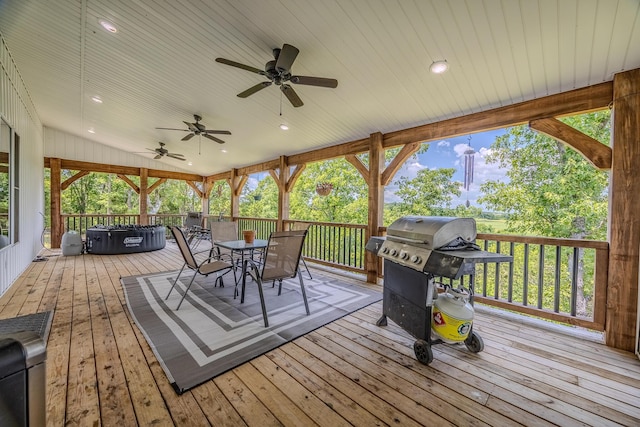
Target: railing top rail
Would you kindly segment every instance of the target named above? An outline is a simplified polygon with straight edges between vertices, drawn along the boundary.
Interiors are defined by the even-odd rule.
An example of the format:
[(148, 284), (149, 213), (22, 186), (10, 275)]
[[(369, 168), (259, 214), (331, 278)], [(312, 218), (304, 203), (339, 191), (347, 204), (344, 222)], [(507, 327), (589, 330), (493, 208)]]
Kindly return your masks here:
[(604, 241), (589, 240), (562, 238), (541, 237), (533, 236), (521, 236), (515, 235), (493, 234), (478, 233), (477, 238), (481, 240), (489, 240), (505, 242), (525, 243), (555, 246), (560, 246), (575, 247), (595, 249), (602, 249), (607, 250), (609, 246), (608, 242)]
[(314, 225), (321, 226), (327, 226), (340, 227), (349, 228), (364, 229), (368, 226), (361, 224), (353, 224), (341, 223), (325, 222), (311, 221), (301, 220), (289, 219), (283, 221), (286, 223), (301, 223)]

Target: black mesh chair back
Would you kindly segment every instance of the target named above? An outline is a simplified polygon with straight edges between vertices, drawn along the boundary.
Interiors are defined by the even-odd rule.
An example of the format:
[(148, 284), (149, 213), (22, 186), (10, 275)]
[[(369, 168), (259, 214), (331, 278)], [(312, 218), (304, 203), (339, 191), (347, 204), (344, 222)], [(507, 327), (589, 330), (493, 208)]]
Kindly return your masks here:
[(302, 276), (299, 268), (302, 249), (307, 232), (306, 230), (291, 230), (271, 233), (261, 264), (256, 263), (254, 260), (250, 259), (245, 260), (243, 272), (241, 303), (244, 301), (244, 294), (246, 286), (246, 278), (247, 274), (251, 275), (257, 284), (260, 297), (265, 327), (268, 327), (268, 321), (267, 312), (264, 300), (264, 292), (261, 285), (265, 282), (279, 280), (278, 295), (282, 294), (282, 280), (298, 276), (302, 295), (307, 315), (311, 314), (310, 313)]

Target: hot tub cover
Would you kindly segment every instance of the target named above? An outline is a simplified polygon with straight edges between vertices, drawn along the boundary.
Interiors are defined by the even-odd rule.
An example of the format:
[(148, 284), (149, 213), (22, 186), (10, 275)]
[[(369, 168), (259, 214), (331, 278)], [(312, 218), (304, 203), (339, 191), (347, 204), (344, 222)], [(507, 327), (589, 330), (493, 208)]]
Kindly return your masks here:
[(145, 225), (105, 226), (99, 225), (87, 229), (86, 238), (86, 247), (87, 253), (98, 254), (120, 254), (144, 252), (156, 250), (164, 248), (166, 243), (166, 230), (164, 226), (158, 225), (147, 226)]

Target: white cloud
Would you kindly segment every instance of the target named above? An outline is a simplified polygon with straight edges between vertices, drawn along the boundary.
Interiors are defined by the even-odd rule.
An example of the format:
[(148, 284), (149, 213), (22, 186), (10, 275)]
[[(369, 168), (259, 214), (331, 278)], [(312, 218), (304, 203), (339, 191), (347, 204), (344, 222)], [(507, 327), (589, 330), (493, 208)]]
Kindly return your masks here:
[(439, 147), (448, 147), (450, 146), (450, 142), (446, 140), (442, 140), (435, 144)]

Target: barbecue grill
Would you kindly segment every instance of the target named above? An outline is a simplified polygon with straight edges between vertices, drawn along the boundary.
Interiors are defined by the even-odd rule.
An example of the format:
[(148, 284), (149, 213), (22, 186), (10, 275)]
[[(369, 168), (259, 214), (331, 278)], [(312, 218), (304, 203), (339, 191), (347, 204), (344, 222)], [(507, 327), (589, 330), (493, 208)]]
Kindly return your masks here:
[[(429, 364), (433, 359), (431, 345), (445, 342), (439, 338), (432, 339), (432, 321), (434, 301), (438, 294), (434, 279), (442, 277), (456, 280), (469, 275), (468, 290), (460, 289), (468, 294), (469, 303), (473, 304), (473, 286), (476, 263), (496, 263), (513, 261), (511, 256), (483, 251), (475, 244), (476, 232), (475, 220), (471, 218), (405, 216), (392, 223), (387, 229), (387, 237), (371, 237), (366, 246), (367, 250), (384, 259), (383, 313), (376, 325), (385, 326), (389, 318), (415, 337), (414, 350), (417, 360), (424, 364)], [(469, 351), (477, 353), (485, 348), (481, 337), (470, 326), (464, 342)]]

